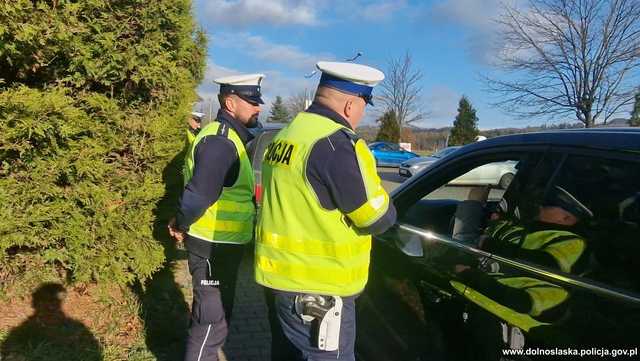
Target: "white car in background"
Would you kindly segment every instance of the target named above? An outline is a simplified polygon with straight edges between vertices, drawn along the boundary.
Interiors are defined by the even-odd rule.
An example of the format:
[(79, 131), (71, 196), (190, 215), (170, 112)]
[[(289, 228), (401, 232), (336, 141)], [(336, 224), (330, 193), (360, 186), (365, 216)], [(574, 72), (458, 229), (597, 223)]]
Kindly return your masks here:
[(514, 177), (517, 171), (516, 169), (517, 161), (505, 161), (499, 162), (489, 163), (476, 168), (449, 182), (450, 185), (487, 185), (496, 186), (502, 189), (507, 189)]
[[(516, 173), (516, 166), (517, 162), (511, 162), (501, 162), (489, 163), (474, 169), (448, 183), (451, 185), (486, 185), (497, 186), (503, 189), (508, 187)], [(402, 163), (399, 169), (400, 176), (410, 177), (429, 167), (439, 160), (453, 153), (461, 147), (459, 146), (453, 146), (442, 149), (431, 156), (414, 158)]]

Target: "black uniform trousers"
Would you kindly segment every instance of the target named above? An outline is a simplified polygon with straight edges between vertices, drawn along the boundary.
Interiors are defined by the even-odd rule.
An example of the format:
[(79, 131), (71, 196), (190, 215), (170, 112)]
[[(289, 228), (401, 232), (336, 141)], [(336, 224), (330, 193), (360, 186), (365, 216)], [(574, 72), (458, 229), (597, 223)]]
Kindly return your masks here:
[(235, 288), (239, 267), (244, 251), (247, 247), (245, 245), (213, 243), (208, 256), (189, 250), (188, 255), (188, 266), (192, 277), (193, 295), (192, 309), (185, 354), (185, 361), (218, 361), (218, 350), (225, 342), (232, 313), (235, 294)]

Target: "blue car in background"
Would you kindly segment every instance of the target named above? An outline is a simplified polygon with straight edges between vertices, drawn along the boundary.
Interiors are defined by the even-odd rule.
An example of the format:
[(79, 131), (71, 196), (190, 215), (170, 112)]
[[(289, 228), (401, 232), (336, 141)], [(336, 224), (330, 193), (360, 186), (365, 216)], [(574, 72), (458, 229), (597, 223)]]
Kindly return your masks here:
[(418, 156), (417, 154), (403, 149), (398, 144), (386, 142), (374, 142), (368, 145), (376, 160), (376, 164), (379, 166), (385, 166), (398, 167), (403, 162), (407, 160)]

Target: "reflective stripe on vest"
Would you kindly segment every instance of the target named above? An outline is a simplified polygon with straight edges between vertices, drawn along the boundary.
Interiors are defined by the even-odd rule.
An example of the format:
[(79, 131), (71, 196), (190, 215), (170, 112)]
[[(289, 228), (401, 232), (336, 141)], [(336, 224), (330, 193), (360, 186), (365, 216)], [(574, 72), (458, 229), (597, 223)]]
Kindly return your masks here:
[[(525, 228), (515, 225), (511, 221), (498, 221), (489, 232), (489, 235), (496, 240), (510, 243), (520, 245), (521, 248), (528, 250), (540, 250), (549, 253), (556, 261), (559, 267), (563, 272), (570, 273), (573, 266), (584, 252), (586, 244), (583, 238), (569, 231), (553, 230), (545, 230), (532, 232), (527, 234)], [(524, 235), (524, 240), (521, 239)]]
[(466, 298), (482, 308), (498, 317), (506, 322), (528, 332), (533, 327), (551, 324), (534, 319), (545, 311), (554, 307), (565, 301), (568, 297), (568, 292), (562, 288), (547, 282), (531, 278), (523, 277), (515, 277), (513, 278), (502, 278), (497, 281), (506, 286), (524, 290), (529, 294), (532, 304), (532, 308), (529, 313), (520, 313), (493, 300), (485, 296), (480, 292), (465, 285), (457, 281), (449, 281), (454, 289)]
[(224, 135), (233, 142), (240, 164), (238, 178), (233, 186), (224, 188), (219, 198), (195, 223), (190, 226), (188, 234), (206, 241), (218, 243), (226, 243), (245, 244), (252, 241), (255, 216), (255, 206), (253, 200), (254, 181), (252, 168), (243, 143), (235, 131), (227, 126), (215, 121), (202, 128), (191, 145), (185, 157), (184, 176), (185, 186), (193, 176), (195, 148), (204, 137), (217, 134)]
[(568, 293), (565, 289), (551, 283), (528, 277), (507, 277), (503, 278), (499, 278), (498, 282), (508, 287), (524, 290), (528, 293), (532, 302), (532, 307), (529, 313), (531, 316), (536, 317), (540, 316), (543, 312), (556, 306), (565, 301), (568, 297)]
[[(363, 289), (367, 281), (371, 242), (371, 236), (359, 234), (355, 227), (365, 227), (375, 222), (386, 212), (389, 206), (389, 199), (381, 184), (375, 168), (375, 161), (365, 142), (356, 138), (352, 131), (329, 119), (315, 114), (303, 112), (278, 133), (266, 150), (262, 167), (263, 201), (256, 230), (256, 251), (255, 272), (257, 282), (267, 287), (280, 290), (342, 296), (354, 295)], [(355, 153), (366, 189), (367, 203), (347, 215), (342, 214), (339, 210), (328, 210), (323, 208), (306, 176), (307, 161), (313, 147), (319, 141), (339, 131), (344, 131), (353, 140)]]
[(528, 234), (525, 238), (522, 247), (529, 250), (542, 250), (553, 256), (562, 271), (567, 273), (571, 273), (572, 268), (583, 253), (586, 247), (586, 244), (583, 238), (571, 232), (554, 230), (548, 230), (544, 231), (539, 231)]
[(377, 172), (376, 163), (375, 159), (371, 153), (364, 140), (360, 139), (355, 144), (355, 149), (361, 174), (370, 176), (363, 177), (363, 181), (365, 188), (368, 201), (357, 209), (349, 213), (348, 216), (358, 228), (364, 228), (373, 224), (387, 212), (389, 204), (389, 196), (382, 186), (381, 181)]

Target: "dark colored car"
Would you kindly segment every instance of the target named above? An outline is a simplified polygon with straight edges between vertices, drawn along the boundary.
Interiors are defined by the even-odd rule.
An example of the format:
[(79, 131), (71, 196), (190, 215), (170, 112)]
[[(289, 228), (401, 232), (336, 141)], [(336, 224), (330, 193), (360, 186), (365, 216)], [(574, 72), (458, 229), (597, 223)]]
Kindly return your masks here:
[(377, 166), (383, 166), (398, 167), (403, 162), (412, 158), (418, 157), (418, 155), (414, 153), (401, 148), (398, 144), (386, 142), (374, 142), (368, 145), (376, 160)]
[[(357, 355), (360, 360), (465, 360), (606, 359), (615, 356), (638, 356), (640, 336), (640, 129), (625, 128), (544, 132), (499, 137), (468, 145), (406, 181), (391, 194), (398, 213), (398, 222), (392, 229), (374, 239), (368, 286), (357, 301)], [(515, 164), (515, 174), (507, 189), (492, 187), (483, 213), (486, 217), (483, 227), (497, 214), (508, 214), (520, 232), (517, 247), (522, 248), (532, 224), (542, 223), (541, 209), (558, 189), (564, 190), (564, 200), (590, 213), (573, 225), (567, 237), (581, 237), (585, 249), (578, 250), (579, 262), (569, 253), (562, 256), (577, 263), (569, 271), (545, 265), (546, 257), (532, 258), (513, 257), (513, 248), (486, 250), (491, 235), (479, 230), (476, 238), (453, 239), (457, 210), (478, 190), (477, 186), (448, 186), (452, 180), (485, 165), (500, 162)], [(512, 293), (505, 287), (494, 290), (467, 287), (469, 280), (462, 276), (471, 270), (478, 280), (500, 280), (510, 276), (544, 285), (556, 295), (532, 301), (540, 288), (521, 288)], [(536, 251), (550, 255), (558, 250), (551, 243)], [(522, 298), (523, 291), (531, 296)]]
[(286, 124), (284, 123), (269, 123), (263, 124), (259, 123), (259, 126), (254, 128), (248, 129), (254, 137), (247, 145), (247, 151), (254, 171), (255, 183), (255, 195), (258, 206), (260, 205), (262, 194), (261, 174), (262, 160), (267, 146), (275, 136)]

